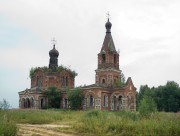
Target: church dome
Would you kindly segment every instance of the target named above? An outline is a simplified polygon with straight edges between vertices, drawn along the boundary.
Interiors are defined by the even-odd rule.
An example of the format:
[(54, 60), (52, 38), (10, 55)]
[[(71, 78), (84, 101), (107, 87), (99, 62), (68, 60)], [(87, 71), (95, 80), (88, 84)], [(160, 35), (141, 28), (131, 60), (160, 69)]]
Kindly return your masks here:
[(111, 33), (111, 27), (112, 25), (110, 21), (109, 23), (109, 17), (108, 20), (105, 25), (106, 29), (106, 33)]
[(105, 25), (106, 29), (111, 29), (111, 25), (112, 26), (111, 22), (109, 22), (109, 18)]
[(54, 57), (58, 57), (59, 56), (59, 52), (55, 49), (55, 43), (53, 49), (49, 51), (50, 58), (51, 56)]

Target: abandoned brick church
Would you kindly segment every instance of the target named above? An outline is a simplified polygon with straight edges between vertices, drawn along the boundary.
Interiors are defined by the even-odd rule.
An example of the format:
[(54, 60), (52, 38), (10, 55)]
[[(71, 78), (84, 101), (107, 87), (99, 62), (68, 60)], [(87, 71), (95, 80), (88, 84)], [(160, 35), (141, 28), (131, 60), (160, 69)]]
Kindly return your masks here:
[[(117, 86), (116, 84), (121, 78), (121, 71), (119, 67), (119, 54), (116, 50), (111, 33), (111, 27), (112, 25), (108, 18), (108, 20), (105, 25), (106, 29), (106, 33), (103, 44), (100, 51), (98, 55), (98, 66), (96, 70), (95, 80), (95, 84), (89, 85), (80, 88), (83, 90), (84, 98), (82, 105), (83, 110), (90, 109), (108, 110), (115, 111), (120, 111), (123, 109), (129, 109), (132, 111), (136, 111), (136, 90), (130, 77), (127, 79), (126, 83), (121, 86)], [(76, 73), (69, 69), (62, 66), (58, 66), (58, 60), (59, 52), (55, 48), (55, 43), (53, 49), (49, 51), (50, 60), (49, 61), (49, 67), (43, 67), (39, 68), (31, 69), (30, 73), (31, 79), (31, 88), (23, 91), (19, 92), (19, 107), (23, 109), (28, 108), (37, 109), (41, 109), (48, 101), (44, 94), (45, 90), (54, 85), (58, 90), (60, 90), (62, 94), (60, 104), (60, 108), (69, 108), (67, 94), (67, 89), (65, 88), (73, 89), (75, 80)]]

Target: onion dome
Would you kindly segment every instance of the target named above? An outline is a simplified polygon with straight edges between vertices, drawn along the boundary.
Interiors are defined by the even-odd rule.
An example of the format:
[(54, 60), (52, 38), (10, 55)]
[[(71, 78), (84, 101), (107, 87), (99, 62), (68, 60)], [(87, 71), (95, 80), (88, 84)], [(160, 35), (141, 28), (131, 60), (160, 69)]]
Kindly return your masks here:
[(59, 56), (59, 52), (55, 49), (55, 43), (53, 49), (49, 51), (49, 56), (52, 57), (58, 57)]
[(111, 33), (111, 32), (110, 29), (111, 31), (111, 27), (112, 25), (110, 21), (109, 23), (109, 17), (108, 20), (105, 25), (106, 29), (106, 33)]

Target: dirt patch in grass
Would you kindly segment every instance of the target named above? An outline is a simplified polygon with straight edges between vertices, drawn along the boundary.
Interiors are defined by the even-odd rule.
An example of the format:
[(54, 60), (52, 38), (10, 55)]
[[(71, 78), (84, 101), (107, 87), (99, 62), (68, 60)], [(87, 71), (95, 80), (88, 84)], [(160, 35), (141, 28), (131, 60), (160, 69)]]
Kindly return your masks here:
[[(76, 134), (72, 134), (72, 131), (69, 131), (71, 127), (72, 126), (67, 125), (63, 125), (51, 124), (40, 124), (42, 125), (36, 124), (37, 125), (31, 124), (19, 124), (17, 125), (19, 129), (17, 136), (77, 136)], [(61, 128), (63, 130), (67, 130), (67, 132), (61, 132)]]

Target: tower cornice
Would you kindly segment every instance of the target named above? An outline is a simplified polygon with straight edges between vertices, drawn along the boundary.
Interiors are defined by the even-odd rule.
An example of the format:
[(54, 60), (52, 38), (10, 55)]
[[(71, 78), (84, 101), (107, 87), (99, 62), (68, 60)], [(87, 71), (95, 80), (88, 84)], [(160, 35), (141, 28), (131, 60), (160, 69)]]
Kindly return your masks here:
[(113, 71), (114, 72), (121, 73), (121, 70), (118, 70), (114, 68), (107, 68), (109, 69), (105, 68), (101, 68), (103, 69), (96, 69), (95, 71), (96, 73), (101, 72), (109, 72)]

